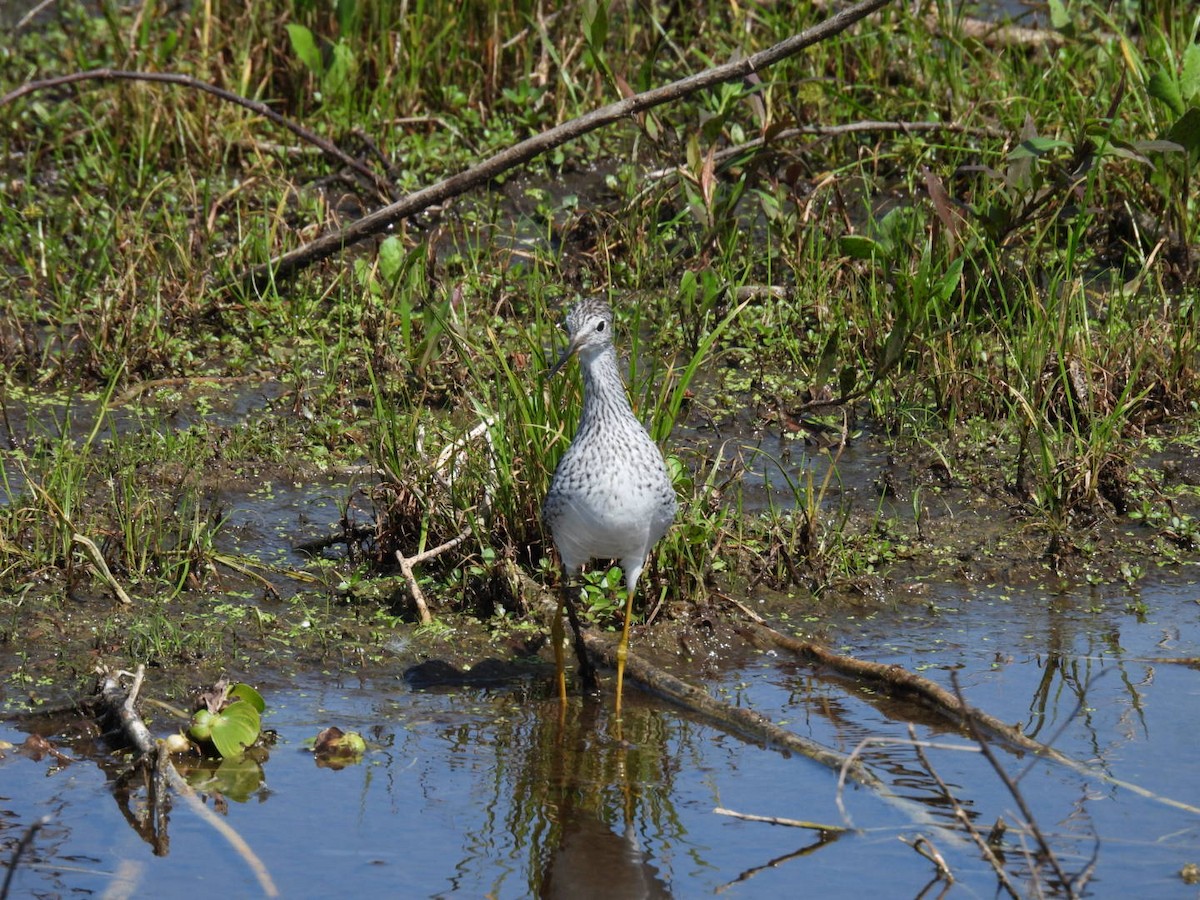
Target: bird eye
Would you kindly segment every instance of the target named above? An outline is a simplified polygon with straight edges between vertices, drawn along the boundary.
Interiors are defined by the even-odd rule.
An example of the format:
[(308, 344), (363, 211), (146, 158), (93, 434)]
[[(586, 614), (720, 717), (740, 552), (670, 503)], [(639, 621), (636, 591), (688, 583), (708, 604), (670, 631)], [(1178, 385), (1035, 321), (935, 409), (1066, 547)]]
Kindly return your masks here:
[(596, 330), (598, 333), (604, 331), (606, 322), (600, 321), (597, 325)]

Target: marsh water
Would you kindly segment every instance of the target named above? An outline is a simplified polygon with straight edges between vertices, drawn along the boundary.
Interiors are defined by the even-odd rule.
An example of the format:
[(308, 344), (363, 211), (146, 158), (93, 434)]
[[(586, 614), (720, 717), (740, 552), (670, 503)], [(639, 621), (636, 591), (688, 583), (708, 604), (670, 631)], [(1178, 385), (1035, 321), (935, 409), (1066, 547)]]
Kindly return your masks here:
[[(1037, 853), (1013, 797), (968, 739), (919, 711), (869, 695), (778, 655), (714, 650), (715, 657), (688, 666), (710, 690), (758, 710), (805, 736), (848, 752), (870, 737), (863, 753), (887, 790), (839, 789), (835, 772), (751, 743), (636, 692), (620, 723), (613, 721), (609, 697), (576, 699), (563, 711), (542, 678), (499, 687), (412, 690), (398, 676), (365, 678), (332, 671), (259, 686), (270, 701), (266, 720), (279, 736), (245, 797), (209, 793), (208, 800), (255, 850), (284, 896), (315, 896), (352, 889), (361, 896), (619, 897), (920, 895), (934, 876), (932, 865), (904, 843), (922, 836), (937, 848), (955, 876), (954, 896), (993, 896), (997, 879), (955, 827), (939, 790), (907, 741), (910, 720), (937, 773), (985, 834), (1000, 817), (1011, 826), (1003, 845), (1011, 876), (1024, 892), (1055, 892), (1042, 866), (1032, 875), (1022, 853)], [(1158, 660), (1198, 654), (1200, 591), (1194, 583), (1163, 583), (1141, 595), (1149, 610), (1140, 618), (1125, 613), (1123, 590), (1052, 596), (1000, 586), (941, 588), (929, 599), (938, 612), (887, 611), (838, 629), (845, 651), (917, 669), (947, 685), (953, 671), (971, 701), (1086, 764), (1090, 775), (993, 747), (1068, 875), (1095, 864), (1088, 892), (1092, 896), (1192, 897), (1196, 891), (1179, 876), (1200, 848), (1200, 763), (1195, 752), (1195, 712), (1200, 705), (1195, 669)], [(147, 798), (112, 789), (119, 763), (94, 743), (51, 734), (74, 763), (7, 752), (2, 765), (6, 844), (41, 815), (49, 817), (16, 871), (12, 895), (162, 895), (182, 887), (241, 896), (261, 890), (250, 869), (207, 824), (176, 802), (165, 825), (169, 839), (157, 845), (137, 823)], [(360, 731), (372, 745), (362, 762), (337, 770), (318, 767), (304, 743), (329, 724)], [(714, 812), (716, 808), (853, 828), (841, 834), (736, 819)], [(9, 724), (0, 737), (19, 745), (26, 734)]]
[[(1195, 751), (1195, 716), (1200, 707), (1200, 571), (1184, 566), (1139, 582), (1049, 589), (1006, 574), (925, 580), (831, 609), (819, 622), (824, 637), (840, 652), (917, 671), (1079, 762), (1072, 768), (993, 744), (989, 748), (1014, 788), (1004, 782), (970, 737), (930, 712), (721, 632), (683, 642), (679, 653), (644, 647), (660, 666), (736, 705), (750, 707), (808, 739), (864, 759), (882, 787), (839, 786), (838, 772), (752, 741), (635, 689), (619, 722), (608, 691), (558, 704), (546, 664), (496, 683), (413, 687), (403, 673), (429, 655), (398, 630), (373, 665), (263, 666), (251, 674), (268, 703), (265, 721), (275, 740), (261, 756), (229, 768), (186, 773), (204, 800), (251, 847), (282, 896), (529, 897), (862, 896), (995, 896), (998, 877), (954, 817), (947, 790), (983, 836), (1001, 819), (1008, 830), (994, 842), (1000, 865), (1020, 894), (1060, 894), (1056, 870), (1039, 851), (1029, 823), (1037, 824), (1063, 875), (1089, 873), (1088, 896), (1195, 897), (1187, 867), (1200, 862), (1200, 761)], [(170, 802), (163, 818), (143, 778), (80, 717), (32, 715), (0, 724), (6, 748), (0, 761), (0, 832), (9, 861), (28, 834), (10, 888), (11, 896), (152, 896), (186, 889), (241, 896), (262, 894), (263, 885), (247, 860), (183, 802)], [(227, 539), (274, 559), (289, 556), (288, 538), (333, 523), (353, 484), (335, 479), (310, 485), (283, 484), (228, 498)], [(331, 725), (361, 733), (369, 743), (363, 759), (338, 768), (318, 764), (309, 746), (318, 732)], [(839, 459), (839, 491), (865, 490), (885, 462), (864, 438), (861, 449)], [(746, 597), (782, 630), (798, 630), (777, 597)], [(955, 881), (937, 880), (935, 866), (912, 846), (940, 854)], [(21, 662), (12, 643), (0, 649), (0, 667), (12, 672)], [(737, 818), (717, 810), (806, 822), (806, 827)], [(47, 738), (60, 755), (42, 753), (28, 738), (33, 732)], [(176, 728), (168, 716), (152, 715), (156, 735)], [(771, 469), (746, 477), (770, 488)], [(793, 478), (812, 460), (800, 459), (788, 473)], [(927, 742), (925, 764), (911, 742)]]

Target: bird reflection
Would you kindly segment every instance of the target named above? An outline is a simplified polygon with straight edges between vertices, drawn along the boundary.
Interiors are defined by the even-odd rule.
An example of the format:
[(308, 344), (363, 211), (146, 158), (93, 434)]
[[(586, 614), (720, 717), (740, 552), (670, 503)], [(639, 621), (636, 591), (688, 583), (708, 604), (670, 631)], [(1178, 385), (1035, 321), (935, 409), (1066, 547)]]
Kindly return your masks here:
[(568, 897), (572, 900), (604, 900), (617, 897), (629, 900), (649, 900), (672, 897), (657, 869), (647, 858), (640, 846), (632, 822), (627, 822), (622, 833), (615, 832), (604, 820), (577, 809), (578, 814), (562, 824), (562, 833), (559, 846), (553, 853), (544, 878), (540, 895), (545, 900)]
[(673, 896), (640, 840), (638, 822), (662, 819), (661, 799), (642, 796), (642, 785), (670, 783), (662, 762), (670, 757), (662, 743), (661, 721), (650, 708), (628, 707), (622, 719), (608, 722), (613, 734), (606, 734), (603, 704), (587, 698), (560, 717), (547, 804), (555, 825), (550, 847), (546, 851), (539, 893), (540, 898), (627, 898), (631, 900), (651, 900)]

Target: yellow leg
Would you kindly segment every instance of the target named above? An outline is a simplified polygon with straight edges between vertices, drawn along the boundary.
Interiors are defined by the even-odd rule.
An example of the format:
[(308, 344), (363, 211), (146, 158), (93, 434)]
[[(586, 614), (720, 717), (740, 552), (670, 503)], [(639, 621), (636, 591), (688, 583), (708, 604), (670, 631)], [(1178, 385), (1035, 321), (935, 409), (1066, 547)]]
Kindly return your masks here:
[(618, 719), (621, 714), (623, 683), (623, 675), (628, 654), (628, 641), (633, 601), (633, 593), (631, 590), (627, 596), (624, 621), (621, 637), (616, 651), (617, 669), (615, 714)]
[(564, 653), (563, 646), (564, 639), (563, 616), (565, 594), (560, 592), (556, 613), (552, 623), (551, 634), (556, 665), (556, 675), (561, 705), (565, 706), (567, 702)]

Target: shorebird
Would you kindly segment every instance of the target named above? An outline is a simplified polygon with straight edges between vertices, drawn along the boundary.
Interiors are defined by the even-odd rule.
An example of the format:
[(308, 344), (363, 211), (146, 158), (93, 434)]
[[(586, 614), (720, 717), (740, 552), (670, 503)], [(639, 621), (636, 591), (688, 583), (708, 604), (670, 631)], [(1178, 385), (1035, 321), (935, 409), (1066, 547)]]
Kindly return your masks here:
[(571, 592), (583, 565), (594, 558), (620, 561), (627, 590), (623, 627), (617, 651), (616, 711), (619, 716), (635, 587), (651, 550), (673, 523), (678, 503), (661, 451), (632, 411), (618, 366), (612, 335), (613, 314), (607, 302), (589, 297), (578, 302), (568, 313), (565, 324), (570, 343), (547, 375), (558, 373), (573, 355), (578, 356), (583, 380), (583, 405), (579, 424), (572, 443), (559, 462), (542, 508), (543, 522), (550, 531), (562, 562), (563, 582), (552, 630), (560, 698), (566, 700), (563, 648), (563, 609), (567, 610), (575, 636), (575, 645), (585, 686), (595, 684), (595, 676), (584, 646)]

